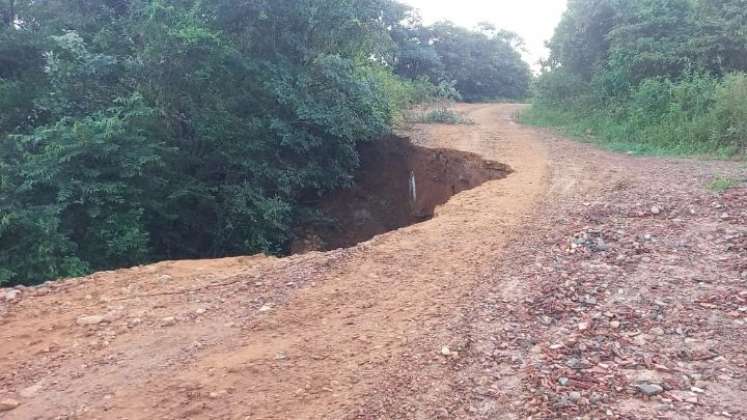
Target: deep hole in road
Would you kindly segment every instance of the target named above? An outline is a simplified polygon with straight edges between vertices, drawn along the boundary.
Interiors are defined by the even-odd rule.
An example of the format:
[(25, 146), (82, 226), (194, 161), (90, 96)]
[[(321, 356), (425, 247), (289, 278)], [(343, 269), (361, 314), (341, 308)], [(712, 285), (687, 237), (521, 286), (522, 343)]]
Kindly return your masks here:
[(368, 240), (380, 234), (431, 219), (437, 206), (444, 204), (454, 195), (481, 185), (488, 181), (503, 178), (512, 172), (507, 165), (482, 159), (479, 155), (448, 149), (433, 149), (414, 145), (406, 138), (390, 137), (385, 139), (364, 144), (360, 147), (361, 165), (355, 176), (355, 183), (352, 188), (340, 190), (322, 197), (315, 204), (325, 217), (296, 231), (297, 239), (293, 242), (291, 251), (295, 254), (313, 251), (323, 251), (349, 247)]

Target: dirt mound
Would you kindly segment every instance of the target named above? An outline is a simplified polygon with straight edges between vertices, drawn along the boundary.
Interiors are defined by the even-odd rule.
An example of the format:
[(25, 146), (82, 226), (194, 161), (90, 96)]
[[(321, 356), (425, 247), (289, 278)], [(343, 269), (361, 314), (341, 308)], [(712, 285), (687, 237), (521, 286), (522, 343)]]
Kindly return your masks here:
[(437, 207), (445, 203), (453, 196), (463, 191), (472, 189), (488, 181), (503, 178), (512, 171), (504, 164), (485, 160), (476, 154), (447, 149), (435, 149), (413, 145), (407, 138), (391, 137), (363, 145), (360, 150), (361, 166), (356, 176), (354, 187), (326, 195), (319, 202), (318, 207), (327, 218), (324, 222), (305, 227), (299, 234), (300, 238), (292, 245), (292, 252), (297, 253), (350, 247), (384, 233), (431, 219)]

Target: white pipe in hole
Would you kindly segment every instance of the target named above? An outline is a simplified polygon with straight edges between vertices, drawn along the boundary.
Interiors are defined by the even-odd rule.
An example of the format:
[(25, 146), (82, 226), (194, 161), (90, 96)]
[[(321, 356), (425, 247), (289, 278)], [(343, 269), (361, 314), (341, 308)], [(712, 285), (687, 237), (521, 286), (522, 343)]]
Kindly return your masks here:
[(409, 183), (411, 200), (411, 204), (414, 206), (416, 202), (417, 198), (416, 181), (414, 171), (411, 171)]

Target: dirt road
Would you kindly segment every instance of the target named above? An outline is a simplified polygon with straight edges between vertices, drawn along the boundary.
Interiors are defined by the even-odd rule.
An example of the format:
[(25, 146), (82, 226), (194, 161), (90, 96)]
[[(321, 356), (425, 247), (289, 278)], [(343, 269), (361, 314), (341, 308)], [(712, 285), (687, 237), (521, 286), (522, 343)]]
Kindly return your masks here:
[(716, 175), (744, 180), (746, 171), (741, 164), (638, 158), (611, 154), (512, 122), (519, 105), (464, 105), (474, 125), (416, 127), (411, 136), (419, 145), (459, 149), (510, 165), (514, 173), (453, 197), (432, 220), (389, 233), (349, 249), (284, 258), (250, 257), (213, 261), (166, 263), (95, 275), (10, 294), (0, 306), (0, 397), (7, 405), (0, 418), (204, 419), (551, 418), (582, 415), (615, 418), (747, 418), (747, 286), (747, 194), (743, 185), (719, 196), (704, 187)]

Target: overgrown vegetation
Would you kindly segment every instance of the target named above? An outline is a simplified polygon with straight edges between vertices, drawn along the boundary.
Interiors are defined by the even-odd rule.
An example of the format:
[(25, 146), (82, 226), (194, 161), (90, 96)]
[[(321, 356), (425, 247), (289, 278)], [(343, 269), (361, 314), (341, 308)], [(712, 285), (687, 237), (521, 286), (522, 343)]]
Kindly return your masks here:
[(453, 108), (456, 102), (462, 99), (461, 95), (455, 88), (455, 82), (447, 82), (443, 81), (436, 86), (432, 86), (431, 92), (429, 98), (421, 102), (419, 106), (410, 108), (405, 116), (405, 123), (447, 124), (472, 124), (470, 120)]
[[(0, 283), (24, 284), (165, 259), (195, 258), (286, 251), (294, 225), (315, 215), (305, 204), (325, 192), (351, 184), (358, 161), (358, 144), (384, 136), (406, 108), (432, 97), (440, 81), (462, 80), (467, 75), (455, 74), (459, 60), (471, 60), (503, 74), (502, 84), (524, 79), (526, 71), (507, 35), (465, 31), (446, 24), (455, 33), (438, 39), (464, 43), (472, 51), (455, 58), (434, 49), (430, 67), (408, 68), (412, 50), (438, 48), (438, 42), (419, 45), (414, 35), (426, 30), (406, 7), (392, 0), (211, 0), (46, 0), (0, 0)], [(485, 89), (483, 95), (524, 95), (523, 86)], [(491, 48), (491, 55), (477, 57), (479, 42)], [(492, 73), (479, 77), (493, 87)], [(467, 88), (471, 98), (482, 98)]]
[(551, 56), (534, 86), (535, 105), (521, 117), (525, 122), (563, 128), (567, 133), (605, 143), (613, 148), (643, 153), (714, 155), (724, 157), (744, 154), (747, 149), (747, 63), (747, 6), (743, 0), (572, 0), (550, 44)]

